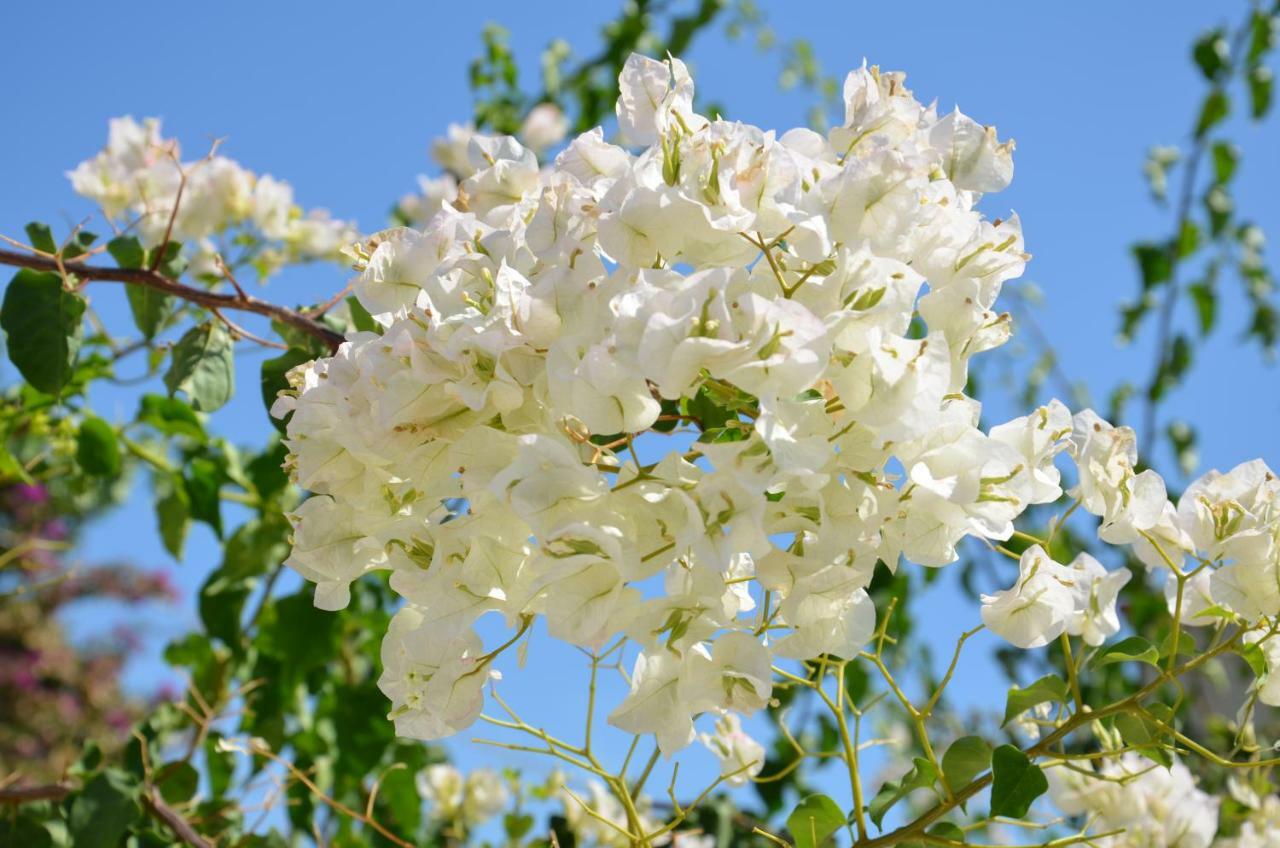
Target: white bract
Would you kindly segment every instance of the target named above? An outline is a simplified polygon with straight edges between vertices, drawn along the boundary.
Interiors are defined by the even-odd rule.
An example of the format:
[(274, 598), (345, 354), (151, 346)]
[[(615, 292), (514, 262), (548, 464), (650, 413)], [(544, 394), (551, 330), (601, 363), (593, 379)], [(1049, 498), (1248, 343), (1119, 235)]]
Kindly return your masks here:
[(1182, 762), (1176, 762), (1168, 769), (1135, 753), (1127, 752), (1114, 759), (1104, 760), (1097, 768), (1097, 777), (1090, 776), (1091, 767), (1088, 763), (1077, 769), (1056, 768), (1049, 770), (1051, 799), (1066, 815), (1088, 815), (1100, 832), (1124, 829), (1123, 834), (1090, 838), (1091, 843), (1108, 848), (1205, 848), (1216, 844), (1214, 838), (1218, 828), (1219, 799), (1198, 788), (1192, 772)]
[[(285, 263), (338, 258), (340, 249), (356, 235), (351, 223), (332, 219), (324, 209), (304, 210), (295, 203), (292, 186), (269, 175), (257, 175), (213, 150), (202, 159), (183, 162), (178, 142), (162, 137), (160, 121), (150, 117), (140, 123), (128, 116), (111, 120), (107, 146), (93, 158), (80, 163), (68, 176), (76, 192), (96, 202), (108, 218), (122, 223), (147, 248), (155, 248), (168, 238), (188, 244), (187, 253), (193, 271), (212, 276), (220, 275), (214, 256), (230, 257), (234, 245), (236, 254), (251, 254), (251, 263), (264, 278)], [(255, 249), (245, 252), (244, 236), (251, 237)]]
[[(1007, 342), (1013, 329), (996, 298), (1028, 261), (1017, 216), (988, 221), (976, 208), (982, 193), (1003, 189), (1012, 177), (1011, 145), (958, 112), (942, 117), (913, 98), (902, 76), (864, 67), (847, 78), (845, 120), (825, 136), (804, 128), (781, 133), (698, 115), (684, 64), (632, 56), (621, 75), (617, 117), (621, 146), (597, 129), (569, 140), (555, 159), (540, 168), (534, 150), (559, 144), (563, 116), (535, 109), (519, 142), (455, 126), (433, 152), (448, 173), (401, 207), (409, 223), (350, 248), (360, 273), (353, 291), (380, 331), (352, 333), (334, 355), (295, 369), (274, 411), (288, 420), (289, 470), (312, 496), (296, 513), (292, 567), (316, 584), (316, 604), (330, 610), (348, 603), (350, 583), (371, 569), (390, 570), (390, 587), (407, 599), (386, 637), (382, 680), (399, 733), (429, 739), (457, 732), (478, 718), (498, 646), (483, 646), (474, 623), (492, 612), (519, 635), (540, 617), (551, 636), (596, 652), (626, 637), (635, 653), (628, 696), (609, 707), (611, 724), (635, 734), (653, 733), (666, 754), (690, 744), (699, 714), (719, 716), (720, 732), (707, 740), (725, 765), (746, 764), (756, 751), (736, 722), (770, 702), (773, 663), (831, 654), (853, 659), (876, 631), (876, 610), (867, 590), (877, 565), (949, 565), (965, 538), (1006, 541), (1026, 508), (1062, 497), (1061, 453), (1079, 467), (1073, 496), (1102, 522), (1103, 539), (1130, 546), (1151, 567), (1205, 567), (1212, 602), (1249, 616), (1279, 612), (1277, 482), (1259, 463), (1199, 482), (1174, 509), (1157, 474), (1137, 470), (1133, 433), (1054, 402), (984, 433), (978, 403), (964, 394), (971, 357)], [(983, 598), (983, 621), (1012, 644), (1031, 649), (1067, 633), (1095, 646), (1120, 630), (1115, 601), (1130, 572), (1108, 571), (1089, 556), (1063, 566), (1033, 545), (1012, 588)], [(128, 174), (151, 173), (154, 126), (121, 125), (108, 153), (77, 177), (107, 205), (129, 208)], [(224, 176), (224, 192), (266, 229), (287, 226), (286, 193), (277, 183)], [(699, 436), (665, 441), (650, 430), (676, 427)]]

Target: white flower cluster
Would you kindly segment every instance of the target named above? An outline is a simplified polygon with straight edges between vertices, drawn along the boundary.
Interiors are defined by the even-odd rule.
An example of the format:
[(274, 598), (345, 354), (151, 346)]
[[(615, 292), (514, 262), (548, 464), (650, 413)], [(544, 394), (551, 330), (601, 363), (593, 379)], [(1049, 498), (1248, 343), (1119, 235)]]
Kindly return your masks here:
[[(566, 826), (577, 837), (579, 844), (603, 848), (631, 848), (635, 842), (627, 835), (629, 824), (627, 812), (611, 791), (600, 780), (592, 779), (586, 783), (586, 793), (570, 788), (563, 773), (555, 772), (549, 782), (558, 786), (553, 794), (562, 802)], [(638, 827), (646, 833), (654, 832), (661, 824), (660, 815), (653, 810), (652, 800), (648, 795), (642, 794), (633, 800)], [(677, 834), (674, 839), (670, 836), (660, 836), (653, 840), (655, 845), (674, 845), (679, 848), (681, 836)]]
[(333, 219), (323, 210), (304, 211), (295, 204), (291, 185), (267, 175), (257, 175), (225, 156), (215, 155), (183, 163), (177, 141), (162, 137), (159, 119), (149, 118), (140, 123), (129, 116), (110, 120), (107, 146), (94, 157), (81, 163), (68, 174), (75, 192), (96, 202), (108, 218), (124, 221), (148, 249), (163, 242), (172, 217), (172, 239), (190, 244), (192, 267), (195, 272), (216, 274), (214, 237), (236, 231), (248, 232), (272, 244), (254, 258), (264, 276), (285, 263), (338, 257), (340, 248), (356, 236), (351, 224)]
[[(424, 226), (447, 204), (453, 205), (457, 202), (459, 181), (473, 176), (485, 163), (476, 164), (468, 154), (471, 139), (477, 132), (472, 124), (450, 124), (445, 137), (436, 140), (431, 147), (431, 156), (444, 171), (437, 177), (419, 176), (419, 192), (404, 195), (396, 206), (396, 213), (405, 223), (415, 226)], [(537, 156), (557, 146), (564, 140), (569, 128), (568, 119), (554, 103), (542, 103), (531, 109), (521, 128), (518, 139), (527, 150)]]
[(427, 766), (415, 776), (415, 782), (420, 796), (429, 803), (431, 817), (439, 822), (460, 824), (469, 829), (482, 824), (502, 812), (510, 800), (510, 794), (501, 776), (492, 770), (483, 768), (474, 769), (464, 776), (456, 767), (446, 763)]
[[(384, 688), (399, 733), (428, 739), (452, 734), (477, 720), (492, 659), (472, 625), (492, 611), (520, 630), (540, 616), (552, 636), (594, 651), (622, 636), (639, 646), (628, 697), (608, 716), (612, 725), (636, 734), (654, 733), (667, 754), (693, 741), (695, 715), (756, 712), (770, 701), (774, 660), (856, 655), (876, 628), (867, 589), (877, 563), (946, 566), (965, 537), (1007, 540), (1024, 509), (1062, 496), (1058, 454), (1075, 459), (1081, 506), (1102, 518), (1102, 537), (1154, 560), (1150, 539), (1183, 542), (1207, 556), (1243, 556), (1225, 538), (1256, 530), (1275, 542), (1274, 508), (1223, 514), (1227, 488), (1205, 484), (1203, 528), (1183, 531), (1155, 473), (1136, 473), (1132, 432), (1053, 402), (987, 433), (978, 428), (979, 404), (964, 394), (970, 358), (1008, 341), (1011, 321), (994, 307), (1003, 282), (1019, 275), (1027, 259), (1017, 218), (989, 221), (974, 208), (980, 197), (1010, 183), (1012, 146), (957, 111), (942, 117), (913, 98), (901, 75), (864, 67), (847, 78), (845, 121), (825, 136), (804, 128), (782, 134), (697, 115), (685, 65), (632, 56), (622, 74), (617, 123), (630, 148), (607, 142), (601, 128), (577, 137), (546, 168), (516, 139), (467, 134), (461, 183), (422, 229), (394, 228), (353, 249), (361, 271), (353, 290), (382, 331), (353, 333), (335, 355), (296, 369), (273, 412), (287, 415), (291, 473), (313, 495), (297, 510), (291, 566), (316, 584), (316, 604), (329, 610), (346, 606), (351, 582), (372, 569), (390, 570), (390, 586), (406, 599), (383, 642)], [(984, 598), (986, 624), (1015, 644), (1031, 648), (1068, 631), (1095, 645), (1118, 630), (1114, 599), (1129, 573), (1109, 573), (1091, 557), (1061, 566), (1033, 547), (1012, 590)], [(458, 143), (438, 148), (441, 162), (463, 156)], [(725, 742), (724, 760), (739, 760), (745, 744)]]
[(1118, 758), (1101, 762), (1095, 778), (1081, 770), (1050, 769), (1050, 798), (1066, 815), (1089, 815), (1096, 832), (1124, 829), (1124, 833), (1086, 840), (1103, 848), (1210, 848), (1218, 829), (1219, 799), (1199, 789), (1189, 769), (1179, 761), (1168, 769), (1137, 754), (1125, 753)]
[(1219, 839), (1213, 848), (1270, 848), (1280, 844), (1280, 798), (1273, 794), (1262, 795), (1244, 779), (1233, 777), (1228, 780), (1228, 791), (1231, 797), (1246, 814), (1238, 832), (1233, 836)]

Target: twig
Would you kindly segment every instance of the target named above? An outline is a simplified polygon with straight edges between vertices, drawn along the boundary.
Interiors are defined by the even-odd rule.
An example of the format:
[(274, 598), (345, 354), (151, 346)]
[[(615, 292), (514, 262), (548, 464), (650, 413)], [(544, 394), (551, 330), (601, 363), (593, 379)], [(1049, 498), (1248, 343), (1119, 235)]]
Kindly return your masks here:
[(264, 338), (253, 333), (227, 318), (219, 308), (211, 308), (212, 314), (227, 327), (233, 337), (243, 338), (263, 346), (287, 351), (288, 345)]
[[(1149, 457), (1154, 450), (1157, 426), (1157, 399), (1152, 391), (1163, 376), (1172, 332), (1176, 305), (1181, 288), (1178, 278), (1182, 234), (1191, 218), (1199, 166), (1211, 143), (1210, 133), (1204, 132), (1195, 137), (1193, 148), (1183, 175), (1183, 181), (1176, 211), (1174, 232), (1168, 246), (1169, 275), (1166, 285), (1167, 293), (1162, 303), (1158, 321), (1155, 360), (1145, 402), (1141, 449)], [(1229, 81), (1238, 69), (1237, 60), (1253, 30), (1254, 4), (1249, 4), (1249, 11), (1244, 23), (1234, 34), (1229, 51), (1229, 67), (1222, 79)], [(1213, 90), (1217, 90), (1225, 86), (1226, 82), (1214, 82)]]
[(152, 814), (156, 818), (166, 825), (177, 837), (193, 848), (212, 848), (212, 844), (202, 836), (180, 815), (165, 804), (153, 786), (149, 786), (143, 796), (144, 804)]
[(58, 273), (68, 273), (88, 281), (117, 282), (144, 286), (208, 308), (240, 311), (263, 315), (295, 328), (322, 342), (331, 350), (336, 350), (344, 340), (342, 335), (324, 326), (301, 312), (267, 302), (250, 295), (220, 294), (180, 283), (154, 270), (96, 267), (73, 261), (60, 263), (53, 259), (0, 249), (0, 264)]
[[(144, 789), (143, 797), (144, 805), (153, 816), (167, 827), (182, 841), (193, 848), (212, 848), (212, 844), (202, 836), (178, 813), (166, 804), (157, 794), (154, 786), (147, 784)], [(59, 801), (76, 789), (72, 785), (64, 783), (46, 785), (28, 786), (0, 790), (0, 804), (17, 805), (37, 801)]]

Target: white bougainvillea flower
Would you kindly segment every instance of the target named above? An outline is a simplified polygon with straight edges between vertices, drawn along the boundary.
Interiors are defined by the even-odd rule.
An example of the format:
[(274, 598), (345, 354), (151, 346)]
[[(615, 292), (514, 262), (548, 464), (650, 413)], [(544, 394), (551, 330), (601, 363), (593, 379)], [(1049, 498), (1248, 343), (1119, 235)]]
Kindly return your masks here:
[[(549, 636), (595, 652), (611, 644), (635, 662), (628, 696), (610, 706), (609, 722), (630, 734), (654, 734), (666, 755), (691, 743), (699, 714), (752, 714), (770, 702), (774, 664), (836, 656), (854, 661), (875, 632), (877, 612), (867, 590), (877, 568), (941, 567), (957, 561), (967, 540), (1009, 540), (1027, 507), (1058, 501), (1066, 485), (1109, 543), (1127, 546), (1149, 568), (1185, 574), (1183, 621), (1217, 605), (1251, 619), (1280, 612), (1280, 510), (1275, 477), (1259, 462), (1197, 480), (1174, 507), (1158, 474), (1140, 469), (1134, 432), (1055, 401), (984, 431), (982, 407), (965, 393), (974, 358), (1009, 341), (1014, 324), (998, 303), (1003, 285), (1021, 274), (1029, 258), (1017, 216), (989, 221), (977, 204), (1011, 181), (1013, 145), (972, 119), (919, 103), (900, 74), (865, 65), (846, 79), (844, 121), (825, 134), (803, 127), (782, 132), (696, 114), (689, 70), (676, 58), (629, 57), (619, 80), (617, 144), (600, 127), (568, 140), (550, 163), (536, 156), (562, 144), (563, 116), (544, 105), (531, 112), (518, 141), (455, 125), (432, 149), (445, 174), (400, 211), (414, 226), (391, 229), (352, 247), (355, 298), (373, 318), (374, 330), (351, 333), (335, 354), (296, 368), (272, 410), (287, 421), (288, 471), (311, 496), (295, 512), (291, 567), (315, 584), (318, 606), (346, 605), (351, 582), (378, 568), (405, 603), (384, 640), (384, 680), (398, 732), (430, 739), (458, 731), (477, 717), (491, 661), (474, 625), (493, 612), (514, 632), (498, 651), (538, 621)], [(1096, 646), (1120, 631), (1116, 597), (1131, 576), (1084, 555), (1064, 567), (1036, 546), (1021, 555), (1017, 583), (982, 599), (982, 621), (1011, 644), (1034, 649), (1065, 633)], [(220, 164), (209, 169), (185, 226), (196, 232), (234, 214), (288, 241), (299, 225), (288, 186)], [(137, 201), (121, 181), (132, 175), (169, 186), (155, 124), (120, 123), (103, 155), (76, 170), (76, 185), (114, 209)], [(569, 809), (602, 845), (619, 837), (601, 822), (629, 820), (588, 791), (597, 818)], [(755, 750), (725, 723), (724, 762)]]
[(742, 730), (740, 718), (731, 712), (717, 720), (713, 733), (701, 733), (699, 739), (717, 757), (722, 775), (729, 776), (727, 782), (732, 785), (743, 785), (763, 770), (765, 754), (763, 746)]
[(1039, 544), (1024, 550), (1019, 562), (1019, 576), (1015, 586), (992, 595), (982, 595), (982, 620), (991, 631), (1018, 647), (1025, 649), (1043, 647), (1064, 632), (1076, 609), (1076, 602), (1068, 570), (1052, 560)]
[(483, 705), (482, 687), (489, 677), (488, 663), (482, 659), (480, 638), (470, 629), (460, 632), (435, 632), (427, 624), (422, 610), (406, 605), (393, 617), (382, 646), (383, 672), (378, 681), (379, 687), (392, 703), (391, 717), (398, 735), (424, 739), (443, 738), (471, 725), (478, 718)]
[[(99, 204), (107, 218), (125, 222), (146, 248), (151, 248), (168, 239), (209, 247), (209, 239), (235, 231), (240, 242), (260, 245), (254, 265), (264, 278), (286, 263), (339, 258), (340, 249), (355, 238), (355, 228), (348, 222), (332, 219), (322, 210), (305, 210), (295, 204), (292, 186), (268, 175), (257, 175), (226, 156), (214, 154), (183, 162), (177, 141), (162, 136), (160, 120), (150, 117), (139, 123), (130, 116), (111, 120), (107, 146), (94, 157), (79, 164), (68, 176), (75, 191)], [(192, 255), (193, 268), (218, 277), (222, 271), (212, 259), (213, 251), (197, 249)]]
[(1122, 568), (1109, 572), (1090, 554), (1082, 552), (1066, 567), (1065, 579), (1069, 581), (1075, 607), (1066, 622), (1066, 633), (1075, 636), (1081, 636), (1086, 644), (1094, 646), (1100, 645), (1107, 639), (1119, 632), (1120, 623), (1116, 607), (1119, 592), (1128, 583), (1132, 576), (1130, 571)]
[(1210, 848), (1217, 832), (1220, 799), (1197, 788), (1195, 777), (1185, 764), (1175, 760), (1170, 768), (1164, 768), (1138, 754), (1127, 752), (1118, 758), (1104, 760), (1097, 768), (1097, 776), (1091, 776), (1092, 764), (1081, 769), (1053, 769), (1045, 772), (1049, 779), (1049, 793), (1055, 805), (1065, 814), (1090, 817), (1098, 831), (1123, 830), (1124, 846), (1177, 846), (1181, 848)]
[(655, 735), (660, 750), (668, 756), (688, 745), (695, 736), (692, 706), (684, 697), (681, 680), (685, 665), (680, 656), (664, 649), (651, 652), (640, 653), (632, 670), (630, 694), (608, 716), (609, 723), (618, 728), (637, 735), (651, 733)]

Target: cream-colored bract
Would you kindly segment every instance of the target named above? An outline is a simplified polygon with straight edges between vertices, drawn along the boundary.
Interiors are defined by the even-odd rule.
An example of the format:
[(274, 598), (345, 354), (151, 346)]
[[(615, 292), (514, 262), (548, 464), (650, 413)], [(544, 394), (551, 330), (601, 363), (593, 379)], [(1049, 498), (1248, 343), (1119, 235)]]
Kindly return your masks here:
[[(1276, 479), (1259, 462), (1199, 482), (1173, 507), (1157, 474), (1139, 470), (1132, 431), (1054, 402), (983, 432), (977, 402), (964, 394), (971, 358), (1008, 341), (1013, 327), (996, 300), (1028, 260), (1017, 216), (988, 220), (976, 204), (1012, 179), (1012, 145), (957, 111), (942, 117), (913, 98), (902, 75), (864, 66), (847, 78), (845, 121), (825, 135), (803, 127), (779, 133), (694, 112), (692, 79), (682, 62), (632, 56), (621, 76), (617, 145), (600, 128), (570, 140), (549, 165), (514, 138), (482, 136), (457, 126), (436, 149), (453, 176), (427, 184), (413, 228), (390, 229), (350, 249), (361, 271), (353, 290), (382, 331), (352, 333), (335, 355), (296, 369), (274, 412), (287, 414), (292, 476), (314, 495), (297, 513), (292, 566), (316, 585), (319, 606), (342, 606), (349, 583), (371, 569), (389, 569), (391, 586), (408, 601), (391, 626), (383, 685), (400, 732), (430, 738), (457, 732), (477, 717), (493, 658), (542, 616), (552, 636), (594, 651), (625, 637), (639, 648), (628, 698), (611, 706), (610, 722), (633, 734), (654, 733), (666, 754), (691, 743), (698, 713), (754, 713), (770, 700), (773, 660), (855, 655), (875, 633), (876, 611), (865, 591), (877, 563), (946, 566), (965, 538), (1006, 541), (1024, 510), (1063, 497), (1062, 461), (1073, 461), (1071, 498), (1102, 520), (1101, 539), (1133, 550), (1152, 569), (1181, 568), (1183, 560), (1212, 562), (1197, 610), (1219, 603), (1250, 617), (1278, 613)], [(1120, 631), (1116, 595), (1130, 576), (1087, 557), (1063, 566), (1032, 545), (1013, 588), (982, 598), (987, 627), (1017, 646), (1033, 649), (1069, 633), (1094, 646)], [(472, 627), (487, 612), (503, 616), (517, 636), (485, 651)], [(727, 718), (714, 748), (727, 763), (755, 750)], [(554, 145), (562, 122), (549, 112), (530, 119), (536, 147)], [(695, 443), (646, 435), (658, 424), (688, 429), (696, 422), (704, 431)]]

